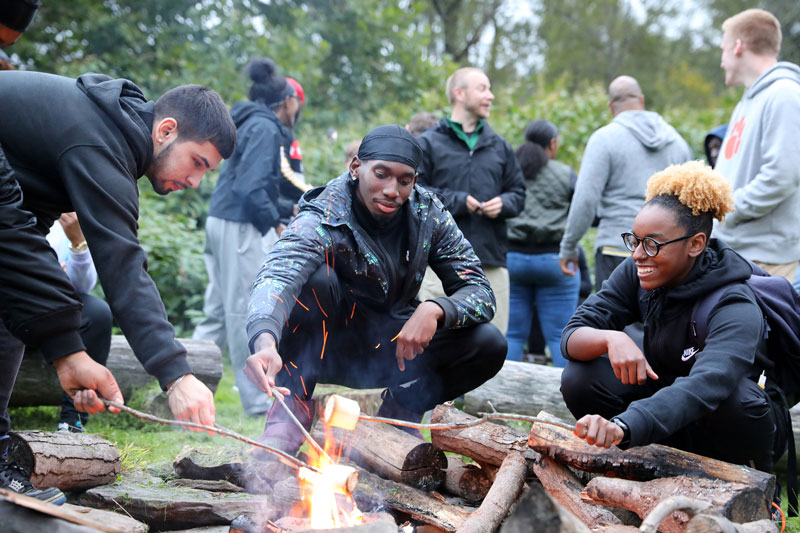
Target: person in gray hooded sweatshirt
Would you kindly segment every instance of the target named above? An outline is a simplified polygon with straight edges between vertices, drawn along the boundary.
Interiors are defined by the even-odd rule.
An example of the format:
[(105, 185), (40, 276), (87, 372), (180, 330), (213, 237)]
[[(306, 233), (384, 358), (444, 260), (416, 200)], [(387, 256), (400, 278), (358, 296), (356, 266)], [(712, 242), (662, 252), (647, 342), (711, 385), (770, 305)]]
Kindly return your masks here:
[(725, 81), (728, 86), (745, 86), (745, 91), (731, 117), (728, 132), (721, 148), (716, 168), (734, 187), (734, 210), (717, 229), (717, 236), (745, 257), (757, 263), (773, 275), (794, 279), (800, 256), (800, 68), (793, 63), (777, 61), (781, 43), (780, 23), (771, 13), (758, 9), (748, 9), (726, 20), (723, 24), (721, 66), (725, 73)]
[(594, 132), (587, 143), (559, 252), (561, 271), (568, 275), (575, 275), (578, 269), (578, 243), (596, 217), (600, 218), (595, 244), (595, 289), (598, 290), (611, 273), (630, 253), (619, 246), (620, 234), (630, 231), (634, 218), (644, 203), (646, 182), (650, 176), (670, 165), (683, 163), (693, 158), (693, 153), (681, 135), (657, 113), (645, 110), (645, 100), (636, 78), (620, 75), (609, 84), (609, 107), (614, 117), (612, 122)]

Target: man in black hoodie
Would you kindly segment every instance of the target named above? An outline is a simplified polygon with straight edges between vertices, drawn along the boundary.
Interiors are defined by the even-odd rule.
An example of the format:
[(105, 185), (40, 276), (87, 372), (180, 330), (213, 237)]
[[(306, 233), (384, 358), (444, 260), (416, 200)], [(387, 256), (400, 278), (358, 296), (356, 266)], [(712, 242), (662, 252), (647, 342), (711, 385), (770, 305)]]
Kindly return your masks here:
[[(91, 73), (74, 79), (34, 72), (1, 72), (0, 79), (0, 145), (8, 160), (0, 162), (0, 295), (2, 319), (11, 334), (29, 345), (39, 346), (45, 358), (56, 366), (63, 389), (73, 395), (77, 409), (94, 413), (105, 409), (96, 394), (119, 401), (123, 400), (112, 374), (89, 358), (79, 335), (81, 304), (43, 235), (62, 212), (76, 211), (112, 312), (142, 364), (168, 392), (170, 406), (177, 419), (212, 425), (215, 410), (211, 392), (193, 376), (184, 348), (176, 342), (157, 290), (146, 271), (146, 257), (137, 240), (138, 177), (147, 175), (158, 194), (198, 186), (203, 174), (233, 152), (236, 131), (224, 104), (217, 93), (198, 85), (181, 86), (166, 93), (154, 104), (132, 82)], [(22, 354), (4, 350), (0, 383), (0, 446), (10, 427), (6, 407)]]

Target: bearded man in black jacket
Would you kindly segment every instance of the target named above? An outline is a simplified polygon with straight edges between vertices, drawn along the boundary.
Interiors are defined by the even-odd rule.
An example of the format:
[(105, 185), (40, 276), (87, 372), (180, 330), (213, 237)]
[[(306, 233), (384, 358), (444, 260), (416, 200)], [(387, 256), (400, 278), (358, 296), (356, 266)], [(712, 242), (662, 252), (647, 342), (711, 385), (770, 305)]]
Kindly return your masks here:
[[(166, 93), (155, 103), (146, 99), (140, 89), (129, 81), (90, 73), (75, 79), (34, 72), (1, 72), (0, 83), (0, 147), (6, 156), (0, 159), (0, 295), (2, 320), (10, 333), (27, 344), (40, 347), (45, 359), (56, 366), (63, 389), (73, 396), (78, 409), (92, 414), (105, 409), (98, 396), (123, 401), (115, 380), (109, 371), (89, 358), (79, 334), (81, 304), (43, 235), (62, 212), (76, 211), (113, 314), (143, 366), (168, 391), (170, 407), (177, 419), (211, 425), (214, 420), (213, 394), (192, 374), (184, 348), (177, 342), (157, 290), (146, 270), (146, 255), (138, 241), (138, 178), (146, 174), (159, 195), (198, 185), (203, 175), (232, 153), (237, 132), (228, 112), (218, 93), (197, 85), (181, 86)], [(22, 355), (21, 350), (3, 350), (0, 377), (0, 447), (4, 443), (10, 424), (6, 408)]]

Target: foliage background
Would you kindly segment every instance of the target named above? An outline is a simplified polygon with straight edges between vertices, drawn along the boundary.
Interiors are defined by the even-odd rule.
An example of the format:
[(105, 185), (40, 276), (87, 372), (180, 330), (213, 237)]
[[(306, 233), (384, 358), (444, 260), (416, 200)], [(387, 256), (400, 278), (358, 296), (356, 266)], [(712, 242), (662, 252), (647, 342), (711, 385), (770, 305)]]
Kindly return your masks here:
[[(561, 159), (578, 169), (583, 148), (591, 133), (610, 120), (604, 93), (607, 83), (622, 72), (638, 78), (646, 94), (648, 107), (664, 114), (703, 158), (702, 142), (707, 130), (726, 121), (740, 91), (724, 88), (718, 49), (720, 21), (750, 4), (740, 0), (306, 0), (72, 0), (68, 2), (45, 2), (28, 32), (8, 52), (21, 68), (74, 76), (90, 70), (132, 79), (152, 98), (180, 83), (201, 83), (215, 88), (230, 105), (243, 98), (250, 84), (242, 72), (249, 59), (263, 55), (275, 59), (282, 73), (301, 80), (308, 100), (296, 133), (303, 149), (307, 180), (320, 185), (344, 171), (344, 146), (378, 124), (405, 122), (419, 111), (447, 112), (443, 81), (457, 66), (471, 64), (484, 68), (490, 76), (496, 96), (490, 123), (515, 146), (521, 142), (524, 125), (536, 118), (548, 118), (562, 130)], [(159, 288), (169, 316), (179, 335), (188, 335), (200, 315), (207, 278), (202, 260), (203, 226), (216, 175), (212, 174), (196, 189), (161, 198), (141, 179), (140, 239), (149, 256), (150, 272)], [(800, 3), (784, 0), (759, 2), (784, 21), (784, 58), (800, 62)]]

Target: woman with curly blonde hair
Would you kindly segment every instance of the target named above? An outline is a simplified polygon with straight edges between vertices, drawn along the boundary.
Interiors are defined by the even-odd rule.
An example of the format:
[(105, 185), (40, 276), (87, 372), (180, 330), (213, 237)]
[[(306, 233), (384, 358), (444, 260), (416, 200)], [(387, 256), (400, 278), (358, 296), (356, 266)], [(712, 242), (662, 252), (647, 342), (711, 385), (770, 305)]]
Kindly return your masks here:
[[(764, 390), (758, 383), (760, 373), (773, 367), (766, 354), (762, 313), (750, 288), (744, 282), (754, 273), (751, 264), (719, 240), (710, 238), (714, 219), (721, 220), (733, 209), (731, 186), (707, 165), (696, 161), (670, 167), (652, 176), (647, 187), (647, 201), (634, 220), (632, 231), (622, 235), (623, 244), (633, 253), (613, 273), (606, 284), (579, 308), (562, 333), (562, 351), (570, 360), (562, 375), (562, 395), (577, 420), (575, 434), (598, 446), (634, 446), (661, 443), (715, 458), (770, 471), (786, 447), (783, 405), (769, 381)], [(710, 313), (705, 346), (700, 346), (692, 332), (691, 316), (695, 302), (721, 286), (728, 286)], [(621, 330), (635, 321), (644, 323), (644, 348), (643, 352)]]

